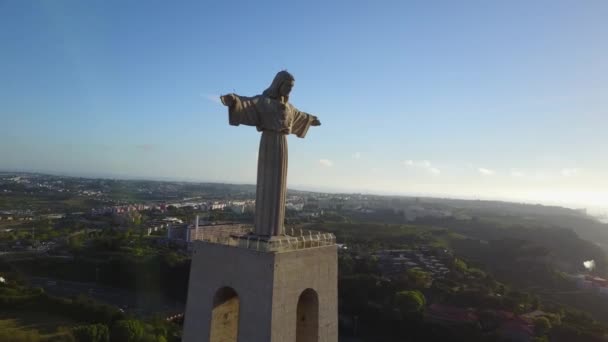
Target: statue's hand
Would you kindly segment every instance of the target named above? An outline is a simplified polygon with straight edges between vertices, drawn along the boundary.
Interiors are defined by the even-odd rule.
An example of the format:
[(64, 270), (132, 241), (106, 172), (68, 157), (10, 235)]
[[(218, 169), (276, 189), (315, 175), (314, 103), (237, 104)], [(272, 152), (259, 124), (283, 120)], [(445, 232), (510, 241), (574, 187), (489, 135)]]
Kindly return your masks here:
[(320, 126), (321, 124), (321, 123), (318, 118), (315, 117), (311, 123), (312, 126)]
[(236, 102), (236, 98), (234, 94), (229, 94), (221, 96), (220, 97), (223, 105), (230, 107), (234, 106)]

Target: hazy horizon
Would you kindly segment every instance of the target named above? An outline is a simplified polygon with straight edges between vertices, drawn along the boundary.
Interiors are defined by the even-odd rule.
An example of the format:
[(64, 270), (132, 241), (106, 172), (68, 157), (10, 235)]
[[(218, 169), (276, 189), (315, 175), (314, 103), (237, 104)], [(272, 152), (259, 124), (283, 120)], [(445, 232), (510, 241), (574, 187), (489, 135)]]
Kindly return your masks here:
[[(608, 214), (608, 206), (601, 206), (586, 205), (582, 203), (551, 201), (552, 200), (544, 201), (527, 200), (519, 198), (481, 196), (469, 195), (455, 195), (436, 193), (418, 193), (379, 191), (371, 189), (359, 189), (337, 188), (318, 186), (312, 186), (297, 184), (292, 184), (287, 187), (292, 190), (334, 194), (359, 194), (381, 196), (412, 197), (419, 197), (443, 199), (494, 201), (522, 204), (553, 206), (558, 206), (576, 210), (581, 209), (587, 210), (590, 215), (600, 217), (605, 221)], [(213, 181), (202, 179), (176, 178), (168, 177), (144, 177), (130, 176), (115, 174), (87, 174), (38, 170), (20, 170), (0, 169), (0, 173), (18, 173), (37, 174), (63, 177), (67, 177), (91, 179), (105, 179), (129, 181), (147, 181), (170, 182), (205, 183), (255, 186), (255, 182), (237, 182), (217, 180)]]

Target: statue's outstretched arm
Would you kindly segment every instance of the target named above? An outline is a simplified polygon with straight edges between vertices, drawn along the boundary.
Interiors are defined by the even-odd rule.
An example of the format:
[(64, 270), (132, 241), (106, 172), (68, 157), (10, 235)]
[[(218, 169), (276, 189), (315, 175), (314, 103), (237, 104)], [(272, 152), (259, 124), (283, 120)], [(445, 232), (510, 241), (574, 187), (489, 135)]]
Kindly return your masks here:
[(320, 120), (315, 116), (298, 110), (294, 108), (295, 112), (294, 115), (294, 119), (292, 123), (292, 133), (301, 138), (304, 138), (310, 126), (320, 126), (321, 124)]
[(228, 94), (226, 95), (220, 96), (220, 99), (223, 105), (230, 107), (234, 106), (236, 103), (236, 99), (234, 94)]
[(258, 97), (245, 97), (234, 94), (226, 94), (228, 95), (219, 96), (223, 104), (228, 107), (229, 120), (229, 124), (237, 126), (239, 125), (258, 126), (260, 123), (260, 117), (257, 109)]

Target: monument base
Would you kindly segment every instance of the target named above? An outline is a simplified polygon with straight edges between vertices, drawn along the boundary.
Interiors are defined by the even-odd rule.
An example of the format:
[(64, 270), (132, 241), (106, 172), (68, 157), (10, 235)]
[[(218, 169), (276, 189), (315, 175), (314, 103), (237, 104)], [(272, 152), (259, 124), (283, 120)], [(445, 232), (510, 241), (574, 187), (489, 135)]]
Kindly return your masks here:
[[(242, 341), (255, 342), (336, 342), (338, 338), (337, 285), (337, 246), (331, 245), (267, 252), (252, 248), (244, 248), (241, 242), (252, 244), (252, 237), (240, 236), (239, 247), (195, 240), (193, 253), (183, 336), (183, 342), (199, 341), (222, 342)], [(266, 243), (283, 243), (293, 237), (270, 238)], [(256, 243), (262, 240), (255, 238)]]

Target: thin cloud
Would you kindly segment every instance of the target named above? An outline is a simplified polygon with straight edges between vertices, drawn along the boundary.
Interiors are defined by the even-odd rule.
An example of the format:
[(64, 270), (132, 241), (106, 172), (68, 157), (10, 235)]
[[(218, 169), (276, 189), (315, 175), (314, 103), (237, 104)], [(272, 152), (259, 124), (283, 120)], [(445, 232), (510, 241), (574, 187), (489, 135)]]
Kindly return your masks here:
[(360, 152), (356, 152), (352, 154), (352, 158), (354, 159), (358, 159), (357, 160), (361, 158), (361, 156)]
[(571, 177), (576, 175), (579, 173), (580, 169), (576, 168), (565, 168), (560, 171), (561, 175), (565, 177)]
[(325, 167), (329, 167), (333, 166), (333, 162), (331, 160), (325, 159), (320, 159), (319, 162), (319, 164)]
[(427, 170), (430, 170), (428, 171), (432, 173), (433, 174), (438, 175), (442, 172), (440, 170), (434, 167), (431, 167)]
[(200, 94), (201, 96), (202, 97), (209, 101), (213, 102), (217, 104), (222, 104), (221, 100), (219, 95), (211, 94)]
[(403, 165), (408, 166), (413, 166), (418, 167), (427, 168), (431, 167), (431, 163), (427, 160), (413, 161), (415, 160), (406, 160), (402, 162)]
[(526, 176), (524, 172), (517, 170), (513, 169), (512, 171), (511, 169), (511, 176), (517, 178), (521, 178)]
[(481, 175), (486, 176), (490, 176), (495, 174), (495, 171), (490, 169), (484, 168), (478, 168), (478, 171)]
[(442, 173), (441, 172), (438, 168), (434, 167), (433, 167), (431, 162), (427, 160), (422, 160), (418, 161), (412, 160), (405, 160), (401, 162), (401, 164), (407, 167), (409, 167), (421, 169), (426, 171), (434, 175), (438, 175)]

